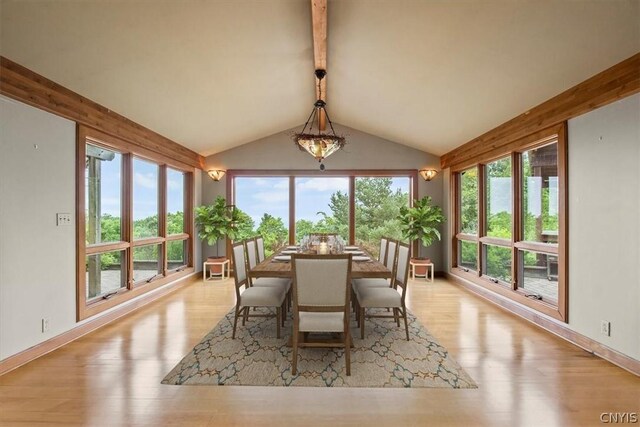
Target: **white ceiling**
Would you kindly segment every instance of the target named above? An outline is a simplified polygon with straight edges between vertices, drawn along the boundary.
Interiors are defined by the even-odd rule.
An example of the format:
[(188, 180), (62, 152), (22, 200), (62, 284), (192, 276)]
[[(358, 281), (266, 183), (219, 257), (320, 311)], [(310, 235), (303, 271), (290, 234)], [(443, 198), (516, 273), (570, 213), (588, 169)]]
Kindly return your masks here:
[[(70, 2), (1, 0), (0, 43), (1, 54), (117, 112), (206, 156), (304, 123), (315, 99), (309, 0), (230, 1), (110, 1)], [(329, 2), (328, 43), (328, 111), (333, 121), (439, 155), (458, 146), (572, 86), (640, 51), (640, 0), (598, 1), (401, 1), (341, 0)]]

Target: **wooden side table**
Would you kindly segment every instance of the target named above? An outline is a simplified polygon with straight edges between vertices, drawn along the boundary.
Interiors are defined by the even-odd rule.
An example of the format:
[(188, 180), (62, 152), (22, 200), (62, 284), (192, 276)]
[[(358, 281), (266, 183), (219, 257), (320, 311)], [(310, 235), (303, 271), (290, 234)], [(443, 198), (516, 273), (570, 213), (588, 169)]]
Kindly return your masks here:
[[(411, 278), (414, 279), (416, 278), (415, 271), (415, 266), (422, 266), (427, 267), (427, 271), (426, 271), (424, 276), (425, 280), (432, 282), (434, 281), (434, 264), (432, 263), (428, 263), (426, 264), (419, 262), (410, 261), (410, 266)], [(430, 276), (430, 281), (429, 279)]]
[[(203, 281), (220, 280), (224, 280), (230, 277), (230, 259), (226, 259), (223, 261), (205, 261), (203, 264)], [(217, 274), (211, 273), (207, 266), (221, 266), (221, 272), (219, 278), (217, 278)], [(207, 278), (207, 271), (209, 271), (209, 274)], [(226, 278), (225, 275), (225, 270), (226, 272)]]

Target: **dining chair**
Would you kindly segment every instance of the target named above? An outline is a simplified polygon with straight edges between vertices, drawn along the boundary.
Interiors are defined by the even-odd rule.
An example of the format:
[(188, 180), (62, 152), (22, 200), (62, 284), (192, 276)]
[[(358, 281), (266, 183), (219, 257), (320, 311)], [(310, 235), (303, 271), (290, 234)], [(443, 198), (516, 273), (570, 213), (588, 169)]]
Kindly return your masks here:
[[(297, 370), (298, 347), (335, 347), (344, 348), (346, 370), (346, 374), (350, 376), (350, 351), (351, 341), (349, 321), (350, 317), (349, 307), (350, 299), (351, 254), (327, 255), (315, 255), (295, 254), (292, 258), (293, 290), (293, 341), (292, 374), (296, 376)], [(342, 339), (338, 342), (308, 342), (306, 334), (320, 332), (340, 333)]]
[(384, 263), (386, 268), (392, 273), (390, 279), (374, 278), (362, 278), (354, 279), (352, 284), (355, 295), (362, 289), (368, 287), (392, 287), (395, 274), (395, 267), (397, 259), (397, 255), (398, 241), (391, 239), (389, 239), (386, 246)]
[[(245, 246), (243, 242), (239, 242), (232, 245), (232, 254), (234, 266), (234, 275), (236, 299), (232, 339), (235, 339), (238, 318), (243, 315), (243, 327), (248, 317), (276, 317), (276, 336), (280, 339), (280, 328), (283, 317), (282, 313), (285, 300), (285, 292), (283, 288), (279, 287), (267, 287), (249, 286), (247, 271), (247, 266), (245, 256)], [(255, 307), (276, 308), (276, 314), (250, 314), (250, 307)]]
[(264, 239), (262, 236), (258, 236), (255, 238), (257, 250), (258, 263), (261, 263), (265, 258), (264, 243)]
[[(365, 318), (393, 318), (398, 326), (400, 326), (399, 316), (403, 316), (407, 341), (409, 338), (406, 303), (405, 303), (407, 288), (410, 257), (410, 249), (409, 245), (402, 242), (398, 243), (397, 264), (395, 271), (393, 283), (393, 287), (365, 287), (359, 290), (357, 294), (359, 311), (358, 315), (361, 332), (361, 338), (364, 339), (365, 331)], [(389, 315), (373, 314), (366, 314), (368, 308), (388, 308), (393, 310), (393, 314)], [(401, 293), (397, 290), (401, 287)]]
[(387, 279), (379, 278), (358, 278), (352, 280), (352, 297), (353, 301), (352, 303), (356, 316), (357, 325), (360, 326), (361, 319), (358, 315), (360, 311), (358, 295), (362, 289), (369, 288), (389, 288), (394, 286), (394, 280), (396, 273), (397, 257), (398, 241), (388, 238), (385, 253), (384, 262), (385, 266), (391, 273), (391, 278)]
[(258, 263), (257, 239), (253, 238), (244, 241), (245, 255), (247, 262), (247, 266), (249, 286), (258, 287), (277, 287), (282, 289), (285, 293), (287, 297), (287, 303), (284, 308), (290, 305), (290, 299), (291, 279), (287, 278), (268, 277), (252, 278), (251, 275), (251, 271)]
[(385, 262), (386, 258), (387, 248), (389, 239), (384, 237), (382, 237), (380, 241), (380, 248), (378, 257), (378, 261), (383, 262)]

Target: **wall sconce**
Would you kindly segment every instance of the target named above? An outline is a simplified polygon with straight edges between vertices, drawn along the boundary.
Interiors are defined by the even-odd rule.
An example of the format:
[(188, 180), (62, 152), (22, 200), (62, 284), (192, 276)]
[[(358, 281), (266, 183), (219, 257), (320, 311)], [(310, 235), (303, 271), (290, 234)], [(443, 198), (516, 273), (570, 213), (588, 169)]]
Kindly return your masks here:
[(424, 169), (419, 171), (420, 175), (422, 176), (425, 181), (431, 181), (438, 174), (437, 170), (433, 169)]
[(215, 181), (220, 181), (220, 179), (222, 179), (226, 172), (227, 171), (221, 170), (208, 170), (207, 172), (210, 178)]

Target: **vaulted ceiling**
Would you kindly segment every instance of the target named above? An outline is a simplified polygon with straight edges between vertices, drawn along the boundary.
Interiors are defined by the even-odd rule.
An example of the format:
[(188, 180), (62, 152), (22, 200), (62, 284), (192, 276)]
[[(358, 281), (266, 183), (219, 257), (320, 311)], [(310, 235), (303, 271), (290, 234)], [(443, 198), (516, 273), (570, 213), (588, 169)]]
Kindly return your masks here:
[[(1, 1), (0, 48), (2, 55), (206, 156), (304, 123), (314, 101), (313, 51), (309, 0), (147, 1), (109, 2)], [(636, 0), (604, 1), (467, 1), (339, 0), (328, 4), (328, 111), (333, 121), (438, 155), (443, 154), (591, 76), (640, 51), (640, 2)]]

